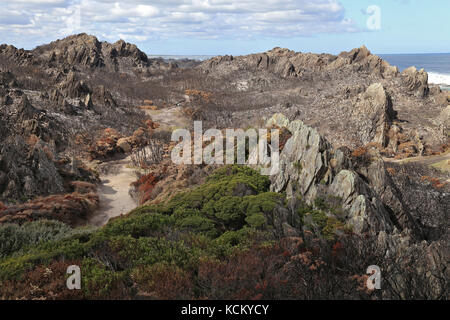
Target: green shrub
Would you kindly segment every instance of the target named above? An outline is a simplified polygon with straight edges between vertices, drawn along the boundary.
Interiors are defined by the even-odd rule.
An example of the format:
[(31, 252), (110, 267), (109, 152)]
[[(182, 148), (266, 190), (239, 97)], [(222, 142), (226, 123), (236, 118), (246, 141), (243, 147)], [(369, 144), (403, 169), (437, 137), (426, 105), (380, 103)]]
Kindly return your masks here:
[[(275, 208), (284, 199), (281, 195), (269, 192), (270, 180), (254, 170), (244, 166), (225, 166), (218, 170), (208, 178), (204, 184), (190, 191), (179, 194), (161, 205), (143, 206), (132, 211), (126, 216), (114, 219), (101, 229), (84, 232), (56, 223), (51, 224), (36, 223), (31, 227), (27, 225), (4, 227), (3, 238), (9, 238), (9, 234), (15, 234), (17, 239), (4, 245), (5, 258), (0, 260), (0, 279), (18, 279), (38, 265), (47, 265), (56, 260), (84, 261), (87, 278), (84, 283), (87, 296), (95, 297), (95, 290), (101, 290), (100, 296), (110, 296), (111, 291), (128, 281), (128, 274), (135, 268), (163, 263), (173, 265), (184, 270), (194, 269), (201, 257), (219, 258), (227, 256), (237, 248), (244, 249), (252, 245), (257, 237), (258, 241), (268, 241), (274, 237), (263, 231), (270, 226), (266, 216), (270, 216)], [(24, 247), (28, 248), (13, 256), (8, 254)], [(25, 237), (30, 230), (35, 230), (30, 238)]]
[(267, 220), (263, 215), (259, 213), (256, 213), (249, 216), (245, 219), (248, 224), (252, 227), (257, 229), (262, 228), (267, 224)]
[(22, 225), (12, 224), (8, 224), (0, 225), (0, 259), (8, 256), (14, 253), (16, 253), (29, 246), (37, 245), (38, 244), (49, 241), (54, 241), (71, 236), (73, 233), (73, 229), (61, 222), (41, 220), (39, 221), (26, 223)]
[(125, 217), (121, 217), (111, 221), (102, 229), (98, 232), (102, 235), (109, 236), (129, 235), (135, 238), (143, 237), (147, 236), (147, 237), (159, 235), (168, 228), (174, 225), (175, 221), (173, 217), (152, 212), (153, 207), (145, 207), (140, 209), (139, 214), (135, 212), (129, 216)]

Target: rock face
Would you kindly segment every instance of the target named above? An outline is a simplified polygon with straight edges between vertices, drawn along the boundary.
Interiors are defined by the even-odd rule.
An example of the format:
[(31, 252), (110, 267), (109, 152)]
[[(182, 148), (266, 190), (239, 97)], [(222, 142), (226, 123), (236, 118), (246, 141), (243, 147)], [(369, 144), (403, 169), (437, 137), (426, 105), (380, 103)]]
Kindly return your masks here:
[(429, 92), (428, 81), (428, 75), (423, 68), (419, 72), (415, 67), (411, 67), (404, 70), (401, 75), (404, 83), (410, 93), (419, 98), (423, 98), (427, 96)]
[(145, 53), (138, 49), (136, 45), (120, 40), (113, 44), (98, 41), (96, 37), (85, 34), (79, 34), (38, 47), (33, 52), (41, 60), (55, 66), (62, 66), (66, 68), (74, 67), (82, 67), (90, 69), (100, 68), (112, 72), (117, 72), (128, 73), (134, 70), (142, 69), (156, 68), (165, 64), (158, 61), (149, 59)]
[(397, 113), (394, 111), (391, 98), (381, 83), (375, 83), (370, 86), (365, 93), (359, 95), (359, 100), (355, 106), (351, 121), (354, 121), (359, 133), (362, 143), (367, 144), (373, 142), (385, 147), (388, 145), (388, 133), (393, 120)]
[(275, 192), (285, 192), (289, 199), (296, 199), (300, 197), (312, 204), (317, 198), (338, 199), (340, 205), (346, 212), (345, 219), (355, 232), (377, 234), (382, 231), (391, 234), (394, 230), (407, 231), (416, 239), (422, 239), (424, 234), (412, 216), (412, 210), (404, 201), (400, 192), (388, 173), (385, 164), (375, 149), (368, 151), (369, 162), (362, 167), (356, 168), (353, 160), (348, 157), (345, 150), (335, 149), (314, 129), (297, 120), (291, 122), (281, 114), (277, 114), (267, 121), (267, 127), (286, 127), (293, 136), (286, 143), (280, 155), (280, 173), (271, 177), (271, 190)]
[(446, 130), (450, 130), (450, 105), (448, 105), (441, 113), (438, 120), (443, 125)]
[(255, 54), (237, 57), (227, 56), (220, 56), (204, 62), (199, 68), (205, 72), (217, 75), (231, 74), (233, 71), (249, 69), (252, 70), (264, 70), (275, 74), (283, 78), (294, 77), (302, 77), (306, 71), (312, 70), (317, 71), (333, 71), (347, 68), (355, 71), (376, 73), (384, 77), (395, 77), (398, 73), (398, 68), (391, 65), (373, 54), (364, 46), (348, 52), (344, 52), (337, 56), (326, 54), (298, 53), (287, 49), (279, 48), (275, 48), (265, 53)]
[[(39, 196), (45, 196), (51, 194), (60, 194), (66, 192), (69, 188), (66, 179), (68, 175), (63, 166), (58, 163), (61, 158), (57, 155), (66, 148), (69, 138), (68, 125), (63, 123), (60, 119), (46, 110), (36, 108), (25, 93), (16, 89), (8, 89), (11, 103), (6, 106), (0, 104), (0, 131), (1, 135), (0, 146), (0, 199), (4, 202), (24, 201)], [(55, 101), (54, 110), (58, 110), (58, 105), (67, 103), (63, 95), (55, 89), (44, 101)], [(84, 178), (88, 179), (92, 178), (87, 174)]]
[[(421, 155), (427, 152), (433, 152), (446, 142), (447, 137), (442, 134), (442, 129), (434, 121), (442, 110), (443, 94), (436, 90), (429, 91), (427, 72), (409, 68), (402, 73), (396, 68), (372, 53), (365, 46), (337, 55), (304, 53), (278, 48), (262, 53), (235, 57), (227, 56), (214, 58), (204, 62), (198, 66), (197, 70), (214, 82), (226, 81), (230, 94), (226, 96), (226, 100), (216, 104), (223, 114), (215, 113), (211, 118), (212, 123), (222, 120), (224, 128), (236, 122), (241, 127), (253, 126), (255, 121), (255, 109), (259, 115), (269, 118), (275, 113), (283, 113), (291, 120), (299, 119), (309, 126), (316, 128), (335, 147), (346, 146), (353, 149), (372, 143), (377, 144), (385, 157)], [(417, 115), (427, 109), (426, 118)], [(414, 145), (407, 149), (410, 142)], [(224, 103), (228, 108), (221, 108)], [(406, 149), (398, 148), (399, 144)]]
[(6, 200), (9, 199), (31, 198), (38, 194), (54, 194), (64, 192), (63, 182), (53, 162), (43, 150), (45, 145), (41, 143), (36, 144), (29, 152), (25, 159), (21, 159), (17, 154), (23, 154), (28, 148), (23, 141), (17, 139), (14, 141), (9, 141), (9, 144), (2, 147), (0, 151), (0, 170), (3, 174), (3, 184), (0, 183), (0, 199)]
[(290, 122), (281, 114), (277, 114), (267, 122), (267, 126), (285, 127), (292, 133), (292, 137), (286, 143), (280, 155), (280, 173), (271, 177), (271, 190), (275, 192), (286, 192), (288, 198), (294, 199), (299, 196), (311, 203), (319, 197), (334, 197), (340, 199), (342, 208), (347, 211), (346, 222), (352, 227), (354, 231), (361, 234), (367, 232), (376, 234), (381, 231), (392, 232), (394, 226), (384, 205), (367, 183), (362, 180), (356, 172), (351, 169), (351, 162), (341, 150), (333, 150), (331, 146), (316, 130), (304, 125), (301, 121), (297, 120)]

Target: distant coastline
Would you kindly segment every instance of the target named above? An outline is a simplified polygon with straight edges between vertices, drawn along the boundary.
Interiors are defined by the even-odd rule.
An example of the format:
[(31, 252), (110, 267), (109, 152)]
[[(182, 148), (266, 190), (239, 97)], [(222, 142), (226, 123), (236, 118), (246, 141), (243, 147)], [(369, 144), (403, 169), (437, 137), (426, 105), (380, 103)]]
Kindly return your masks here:
[(424, 68), (429, 73), (429, 83), (438, 84), (445, 90), (450, 90), (450, 53), (434, 53), (430, 54), (380, 54), (379, 56), (391, 64), (397, 66), (402, 71), (410, 66), (414, 66), (418, 69)]
[(211, 55), (148, 55), (148, 57), (154, 59), (173, 60), (191, 60), (202, 61), (207, 60), (216, 56)]
[[(397, 66), (401, 72), (408, 67), (414, 66), (418, 69), (424, 68), (429, 73), (429, 83), (441, 85), (442, 89), (446, 90), (450, 90), (450, 53), (433, 53), (429, 54), (379, 54), (380, 57), (387, 61), (392, 65)], [(149, 55), (150, 58), (168, 60), (188, 60), (203, 61), (215, 57), (212, 55)]]

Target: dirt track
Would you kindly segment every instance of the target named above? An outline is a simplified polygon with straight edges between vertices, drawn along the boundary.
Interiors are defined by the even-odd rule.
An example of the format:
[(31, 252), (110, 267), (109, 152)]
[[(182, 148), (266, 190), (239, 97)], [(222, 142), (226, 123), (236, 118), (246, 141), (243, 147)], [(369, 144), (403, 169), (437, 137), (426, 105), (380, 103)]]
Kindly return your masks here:
[(136, 202), (129, 194), (130, 184), (136, 180), (136, 176), (133, 169), (128, 167), (131, 161), (129, 157), (125, 158), (125, 159), (109, 162), (105, 164), (108, 168), (108, 173), (100, 176), (102, 184), (99, 188), (100, 206), (99, 210), (89, 219), (89, 224), (97, 226), (102, 226), (106, 224), (109, 219), (125, 214), (136, 208), (138, 204)]
[[(100, 176), (102, 183), (99, 188), (100, 206), (99, 210), (89, 219), (89, 224), (97, 226), (103, 226), (112, 218), (125, 214), (136, 208), (138, 205), (134, 199), (129, 195), (130, 186), (137, 178), (134, 170), (129, 168), (131, 161), (130, 157), (113, 161), (103, 164), (107, 169), (107, 173)], [(187, 117), (182, 112), (180, 106), (159, 110), (147, 110), (146, 112), (152, 119), (152, 120), (160, 125), (159, 130), (166, 130), (170, 131), (176, 128), (185, 128), (189, 127), (189, 122)]]
[(432, 165), (446, 160), (450, 160), (450, 152), (448, 152), (448, 153), (435, 156), (422, 156), (403, 159), (397, 160), (389, 158), (384, 158), (385, 163), (386, 162), (403, 163), (409, 163), (411, 162), (418, 163), (426, 165)]

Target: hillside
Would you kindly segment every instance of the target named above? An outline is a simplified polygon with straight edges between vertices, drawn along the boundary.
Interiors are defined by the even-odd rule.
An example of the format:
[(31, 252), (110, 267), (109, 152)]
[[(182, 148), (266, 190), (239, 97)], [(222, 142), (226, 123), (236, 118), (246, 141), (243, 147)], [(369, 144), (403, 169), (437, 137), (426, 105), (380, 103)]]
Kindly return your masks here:
[[(134, 45), (121, 41), (111, 44), (82, 33), (28, 51), (1, 44), (0, 50), (0, 299), (407, 299), (448, 299), (448, 262), (450, 195), (450, 173), (448, 169), (450, 138), (449, 93), (429, 84), (426, 71), (409, 68), (401, 73), (363, 46), (337, 55), (305, 53), (276, 48), (271, 51), (239, 57), (221, 56), (203, 62), (185, 61), (179, 64), (150, 58)], [(192, 130), (194, 121), (203, 121), (203, 128), (264, 128), (281, 130), (280, 172), (268, 177), (260, 175), (257, 165), (176, 165), (169, 156), (175, 144), (171, 139), (172, 130), (182, 128)], [(378, 264), (384, 275), (383, 292), (365, 290), (366, 268)], [(67, 291), (65, 284), (67, 266), (76, 264), (83, 269), (82, 291)], [(258, 151), (246, 150), (247, 161)]]

